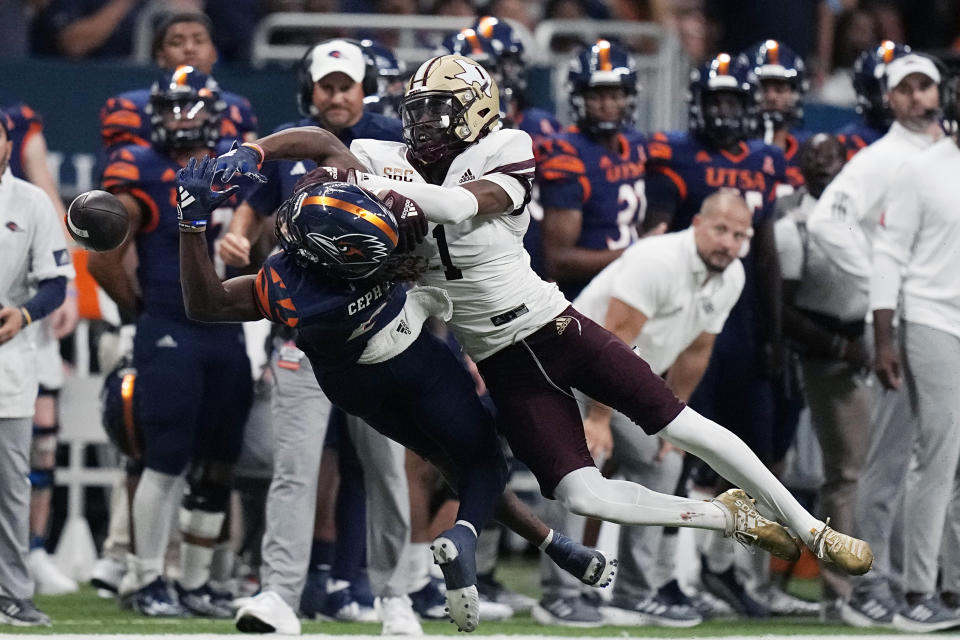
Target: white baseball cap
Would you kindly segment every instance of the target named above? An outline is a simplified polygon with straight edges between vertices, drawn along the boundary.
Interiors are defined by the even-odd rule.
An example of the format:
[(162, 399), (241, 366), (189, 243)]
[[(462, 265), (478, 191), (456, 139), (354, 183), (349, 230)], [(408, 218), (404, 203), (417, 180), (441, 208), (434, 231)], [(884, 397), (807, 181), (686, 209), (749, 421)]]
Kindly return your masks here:
[(936, 65), (930, 58), (916, 54), (907, 54), (886, 64), (885, 71), (887, 85), (888, 89), (892, 89), (899, 85), (908, 75), (915, 73), (923, 74), (938, 84), (942, 78)]
[(331, 40), (317, 45), (313, 48), (309, 70), (312, 81), (317, 82), (329, 74), (335, 72), (343, 72), (355, 82), (360, 83), (364, 79), (366, 65), (363, 53), (359, 46), (343, 40)]

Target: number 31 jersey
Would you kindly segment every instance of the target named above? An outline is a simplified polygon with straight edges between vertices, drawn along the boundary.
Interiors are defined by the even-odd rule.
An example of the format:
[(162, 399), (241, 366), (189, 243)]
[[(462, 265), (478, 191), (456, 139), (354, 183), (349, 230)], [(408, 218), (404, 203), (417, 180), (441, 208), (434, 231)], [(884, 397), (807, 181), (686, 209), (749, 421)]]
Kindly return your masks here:
[[(523, 238), (530, 219), (524, 205), (529, 197), (535, 167), (531, 137), (520, 130), (501, 130), (489, 134), (454, 158), (441, 187), (454, 188), (474, 180), (485, 179), (500, 185), (512, 199), (512, 207), (498, 215), (486, 214), (473, 217), (459, 224), (433, 225), (417, 253), (429, 259), (429, 269), (421, 278), (422, 284), (444, 288), (450, 296), (454, 306), (452, 319), (448, 323), (468, 354), (478, 361), (532, 333), (563, 311), (569, 304), (554, 284), (543, 282), (530, 267), (530, 259), (523, 246)], [(401, 181), (426, 182), (407, 159), (407, 147), (402, 143), (363, 139), (352, 142), (351, 152), (375, 174)]]
[[(615, 136), (616, 152), (609, 149), (572, 127), (555, 137), (542, 139), (538, 147), (537, 179), (540, 189), (540, 199), (544, 209), (578, 209), (581, 213), (581, 230), (575, 246), (595, 250), (611, 250), (624, 249), (638, 239), (638, 229), (644, 218), (646, 209), (645, 186), (646, 138), (634, 129), (627, 129)], [(588, 283), (588, 281), (566, 280), (559, 285), (567, 298), (573, 300)]]

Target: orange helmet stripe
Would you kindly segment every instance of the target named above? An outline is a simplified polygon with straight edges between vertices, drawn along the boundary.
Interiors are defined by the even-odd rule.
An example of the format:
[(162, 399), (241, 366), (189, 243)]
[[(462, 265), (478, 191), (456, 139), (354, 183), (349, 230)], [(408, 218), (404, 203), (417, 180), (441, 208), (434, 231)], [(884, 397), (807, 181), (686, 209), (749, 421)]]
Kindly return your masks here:
[(498, 19), (492, 16), (484, 16), (478, 21), (477, 30), (482, 37), (489, 39), (493, 37), (493, 28), (499, 23)]
[(123, 410), (123, 425), (130, 445), (135, 456), (139, 456), (138, 438), (135, 424), (133, 400), (136, 374), (127, 374), (123, 376), (121, 383), (121, 395)]
[(890, 40), (884, 40), (881, 44), (879, 48), (883, 54), (881, 55), (883, 63), (890, 63), (893, 59), (895, 52), (895, 43)]
[(725, 53), (719, 53), (716, 58), (716, 67), (718, 75), (729, 75), (729, 70), (731, 59), (729, 55)]
[(312, 196), (304, 199), (301, 206), (311, 205), (315, 204), (334, 207), (341, 209), (362, 218), (377, 227), (387, 235), (393, 243), (397, 244), (398, 238), (397, 232), (388, 225), (388, 223), (372, 212), (352, 203), (335, 198), (324, 196)]
[(474, 55), (478, 55), (483, 54), (483, 48), (480, 39), (475, 31), (469, 28), (466, 28), (461, 31), (461, 34), (470, 46)]
[(173, 83), (179, 86), (186, 84), (187, 76), (194, 71), (194, 67), (187, 65), (180, 65), (174, 72), (172, 77)]
[(608, 40), (598, 40), (595, 46), (598, 54), (598, 69), (602, 71), (608, 71), (612, 70), (612, 64), (610, 60), (610, 52), (611, 46)]
[(779, 45), (778, 41), (770, 39), (765, 42), (766, 55), (768, 64), (774, 65), (779, 64)]

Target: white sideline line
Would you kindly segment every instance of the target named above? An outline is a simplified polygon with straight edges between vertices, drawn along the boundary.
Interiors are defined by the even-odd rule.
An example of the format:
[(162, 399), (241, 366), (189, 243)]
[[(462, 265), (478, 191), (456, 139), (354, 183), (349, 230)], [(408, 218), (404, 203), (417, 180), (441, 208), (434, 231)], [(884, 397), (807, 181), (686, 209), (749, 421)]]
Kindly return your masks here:
[[(718, 635), (698, 636), (694, 631), (690, 637), (699, 640), (823, 640), (823, 638), (849, 638), (853, 640), (929, 640), (933, 638), (960, 638), (960, 633), (910, 634), (865, 635), (844, 633), (808, 635), (776, 634), (761, 634), (738, 636), (728, 636)], [(51, 637), (60, 640), (128, 640), (132, 638), (139, 640), (223, 640), (230, 635), (209, 633), (133, 634), (86, 634), (64, 633), (47, 636), (31, 636), (36, 638)], [(298, 637), (307, 640), (383, 640), (383, 636), (375, 635), (347, 635), (314, 633), (292, 636), (245, 634), (239, 634), (251, 638), (287, 638)], [(505, 640), (556, 640), (560, 638), (573, 636), (535, 635), (501, 635), (477, 636), (479, 638)], [(625, 629), (622, 634), (614, 636), (590, 636), (588, 640), (622, 640), (626, 638), (656, 638), (662, 640), (664, 636), (649, 636), (628, 634)], [(0, 640), (24, 640), (24, 635), (0, 634)], [(443, 638), (448, 636), (441, 634), (421, 636), (428, 638)], [(67, 621), (58, 621), (61, 625)]]

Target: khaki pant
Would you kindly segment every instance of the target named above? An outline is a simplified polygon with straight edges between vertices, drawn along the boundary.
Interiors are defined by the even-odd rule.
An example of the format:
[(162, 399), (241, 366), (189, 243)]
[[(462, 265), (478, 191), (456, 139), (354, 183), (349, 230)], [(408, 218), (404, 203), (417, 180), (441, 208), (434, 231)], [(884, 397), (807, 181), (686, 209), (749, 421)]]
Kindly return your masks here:
[[(843, 361), (826, 358), (804, 356), (801, 361), (806, 397), (810, 412), (812, 425), (822, 449), (824, 476), (818, 518), (831, 517), (831, 527), (848, 533), (854, 529), (854, 511), (856, 507), (858, 482), (869, 444), (870, 428), (870, 394), (862, 374), (854, 371)], [(826, 598), (847, 597), (850, 589), (849, 581), (844, 574), (828, 566), (822, 566)]]

